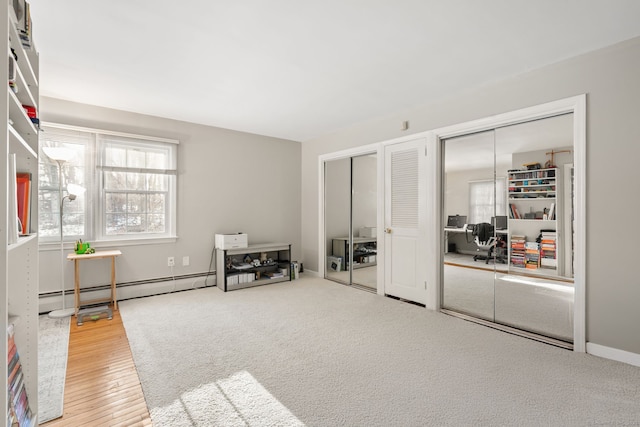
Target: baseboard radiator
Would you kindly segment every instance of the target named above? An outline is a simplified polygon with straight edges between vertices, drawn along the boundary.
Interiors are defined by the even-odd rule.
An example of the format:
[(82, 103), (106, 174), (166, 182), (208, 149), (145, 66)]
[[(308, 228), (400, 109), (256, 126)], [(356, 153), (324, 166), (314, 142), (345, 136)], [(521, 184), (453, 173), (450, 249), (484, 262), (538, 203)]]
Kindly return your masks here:
[[(165, 277), (118, 283), (116, 284), (118, 301), (129, 299), (182, 291), (200, 288), (216, 286), (216, 278), (215, 271), (211, 272), (207, 272)], [(53, 292), (40, 293), (38, 304), (40, 314), (45, 313), (62, 307), (62, 294), (60, 290)], [(110, 284), (101, 285), (81, 288), (81, 301), (102, 298), (108, 298), (110, 295)], [(68, 308), (74, 306), (74, 291), (68, 289), (65, 293), (65, 306)]]

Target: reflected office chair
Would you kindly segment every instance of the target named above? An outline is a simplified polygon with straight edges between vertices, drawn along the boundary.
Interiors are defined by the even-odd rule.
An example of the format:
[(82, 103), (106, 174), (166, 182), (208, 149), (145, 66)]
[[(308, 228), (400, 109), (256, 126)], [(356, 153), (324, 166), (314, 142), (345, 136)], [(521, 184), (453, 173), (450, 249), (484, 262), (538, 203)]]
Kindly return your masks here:
[[(499, 241), (494, 234), (494, 226), (488, 223), (479, 223), (474, 226), (473, 234), (474, 236), (474, 241), (477, 247), (477, 252), (482, 252), (474, 256), (474, 261), (481, 260), (485, 260), (488, 265), (489, 260), (494, 260), (493, 254), (499, 242)], [(504, 256), (497, 256), (495, 259), (496, 262), (504, 262)], [(501, 240), (499, 244), (502, 244)]]

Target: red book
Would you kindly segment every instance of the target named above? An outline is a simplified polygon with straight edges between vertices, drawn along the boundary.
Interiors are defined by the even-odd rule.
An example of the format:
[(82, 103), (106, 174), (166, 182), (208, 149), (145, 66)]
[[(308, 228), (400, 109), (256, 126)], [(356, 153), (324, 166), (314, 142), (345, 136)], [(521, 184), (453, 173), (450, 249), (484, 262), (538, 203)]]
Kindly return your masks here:
[(22, 234), (29, 234), (30, 225), (30, 206), (31, 174), (29, 173), (20, 172), (16, 174), (16, 185), (17, 183), (16, 191), (17, 195), (18, 217), (22, 226)]

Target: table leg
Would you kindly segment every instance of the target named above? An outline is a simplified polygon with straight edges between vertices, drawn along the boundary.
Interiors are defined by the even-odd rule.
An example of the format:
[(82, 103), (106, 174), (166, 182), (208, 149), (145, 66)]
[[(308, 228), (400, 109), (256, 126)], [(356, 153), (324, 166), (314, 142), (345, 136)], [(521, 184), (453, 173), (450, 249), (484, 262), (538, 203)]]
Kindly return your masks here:
[(113, 304), (113, 306), (114, 310), (118, 310), (117, 306), (116, 291), (116, 282), (115, 265), (115, 261), (116, 257), (114, 256), (112, 257), (111, 270), (111, 297)]
[(79, 260), (75, 259), (74, 262), (74, 288), (75, 316), (77, 317), (79, 309), (80, 303), (80, 289), (79, 266)]

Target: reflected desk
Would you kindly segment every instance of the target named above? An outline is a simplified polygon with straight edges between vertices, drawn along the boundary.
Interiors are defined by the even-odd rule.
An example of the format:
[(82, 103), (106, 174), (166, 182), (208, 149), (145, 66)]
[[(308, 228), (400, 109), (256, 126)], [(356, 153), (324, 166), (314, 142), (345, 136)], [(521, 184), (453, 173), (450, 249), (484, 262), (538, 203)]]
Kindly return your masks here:
[[(84, 305), (90, 305), (108, 302), (113, 303), (113, 309), (117, 310), (116, 288), (115, 267), (115, 258), (123, 253), (119, 250), (110, 250), (108, 251), (96, 251), (95, 253), (87, 254), (78, 254), (72, 253), (68, 254), (67, 259), (74, 261), (74, 274), (75, 278), (74, 283), (74, 287), (75, 315), (77, 316), (80, 307)], [(111, 258), (111, 282), (110, 286), (111, 290), (109, 298), (102, 298), (80, 302), (80, 261), (85, 260), (103, 259), (104, 258)]]
[[(448, 249), (449, 233), (457, 234), (466, 233), (468, 232), (472, 239), (474, 238), (473, 231), (470, 227), (469, 229), (465, 228), (456, 228), (444, 227), (444, 254), (448, 253)], [(495, 235), (502, 235), (506, 239), (509, 233), (508, 229), (502, 229), (500, 230), (495, 230)]]
[[(448, 247), (449, 237), (449, 233), (459, 234), (462, 233), (466, 233), (467, 229), (466, 228), (462, 228), (444, 227), (444, 252), (446, 255), (449, 251)], [(472, 230), (468, 230), (470, 235), (471, 233), (472, 235)]]

